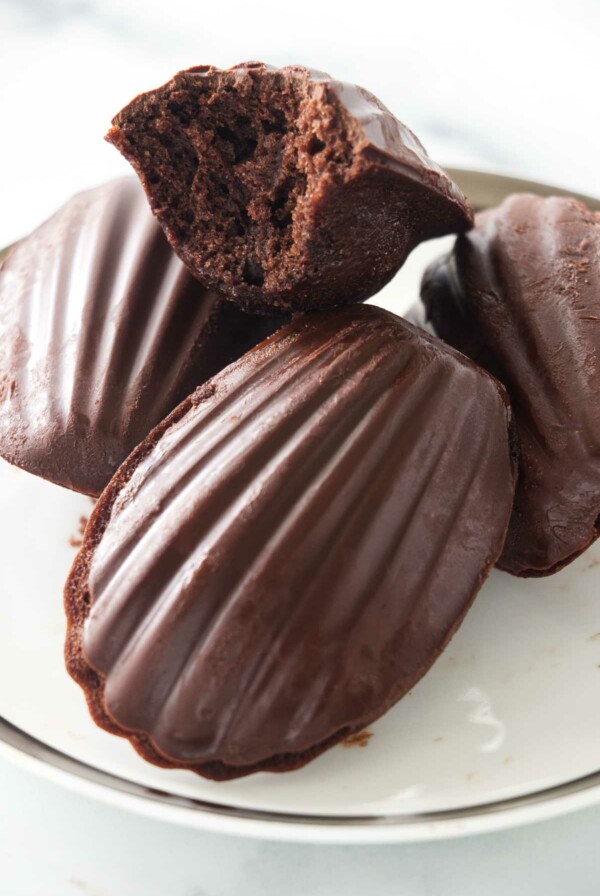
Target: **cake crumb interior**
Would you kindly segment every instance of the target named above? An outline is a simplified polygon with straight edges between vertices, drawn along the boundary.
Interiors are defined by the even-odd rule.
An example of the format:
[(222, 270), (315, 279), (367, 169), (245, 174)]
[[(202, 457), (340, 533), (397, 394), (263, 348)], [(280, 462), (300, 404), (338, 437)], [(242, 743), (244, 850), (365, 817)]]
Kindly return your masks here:
[(249, 71), (188, 72), (174, 81), (167, 98), (149, 100), (141, 114), (122, 126), (125, 138), (153, 162), (143, 173), (152, 189), (155, 208), (168, 210), (167, 226), (209, 274), (228, 284), (277, 289), (296, 280), (302, 267), (310, 200), (324, 177), (339, 182), (352, 162), (352, 148), (337, 105), (331, 103), (323, 86), (309, 79), (281, 72)]

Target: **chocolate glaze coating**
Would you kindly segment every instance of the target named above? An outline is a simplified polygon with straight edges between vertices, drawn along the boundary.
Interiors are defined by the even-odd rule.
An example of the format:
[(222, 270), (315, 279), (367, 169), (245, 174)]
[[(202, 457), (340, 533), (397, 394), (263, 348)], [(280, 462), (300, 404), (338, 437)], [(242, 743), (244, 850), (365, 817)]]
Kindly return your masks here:
[(123, 178), (79, 194), (30, 235), (15, 246), (0, 270), (0, 456), (28, 471), (75, 490), (97, 496), (129, 453), (190, 391), (276, 329), (285, 319), (251, 317), (196, 282), (172, 251), (147, 206), (145, 195), (134, 178)]
[(267, 310), (274, 305), (287, 309), (312, 310), (364, 300), (377, 292), (393, 276), (417, 242), (470, 227), (473, 215), (462, 192), (429, 157), (417, 138), (368, 91), (297, 65), (278, 69), (259, 63), (246, 63), (227, 70), (202, 65), (179, 73), (164, 86), (138, 96), (116, 116), (107, 137), (133, 165), (148, 195), (152, 208), (174, 249), (202, 283), (221, 292), (250, 310)]
[(66, 651), (68, 670), (85, 691), (91, 711), (99, 725), (129, 738), (146, 759), (165, 766), (187, 768), (211, 778), (232, 778), (260, 770), (280, 771), (301, 766), (323, 750), (377, 718), (414, 685), (448, 642), (501, 551), (514, 494), (514, 470), (508, 438), (510, 411), (503, 387), (465, 358), (387, 312), (369, 305), (298, 318), (199, 389), (147, 438), (117, 474), (97, 504), (65, 592), (69, 628)]
[(550, 574), (578, 556), (600, 534), (600, 217), (577, 200), (518, 194), (508, 198), (497, 208), (477, 215), (475, 229), (458, 239), (451, 254), (432, 265), (423, 279), (422, 297), (430, 320), (439, 335), (479, 363), (504, 383), (511, 399), (521, 446), (520, 470), (514, 510), (506, 543), (499, 565), (515, 575), (530, 576)]

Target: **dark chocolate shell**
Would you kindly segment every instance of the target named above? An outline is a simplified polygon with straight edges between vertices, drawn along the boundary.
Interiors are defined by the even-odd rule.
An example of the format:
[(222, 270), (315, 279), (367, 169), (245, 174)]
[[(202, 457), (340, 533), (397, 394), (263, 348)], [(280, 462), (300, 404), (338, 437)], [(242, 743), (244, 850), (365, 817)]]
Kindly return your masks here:
[(12, 463), (49, 480), (97, 496), (128, 454), (190, 391), (270, 333), (283, 322), (247, 316), (196, 282), (172, 251), (150, 211), (143, 192), (134, 178), (123, 178), (77, 195), (50, 219), (14, 247), (0, 270), (0, 455)]
[(387, 312), (374, 307), (356, 307), (297, 319), (198, 390), (155, 430), (124, 465), (97, 504), (66, 590), (68, 669), (85, 690), (96, 722), (129, 737), (143, 756), (161, 765), (184, 767), (213, 778), (235, 777), (257, 770), (286, 770), (303, 764), (330, 745), (380, 716), (422, 676), (452, 635), (501, 551), (512, 504), (515, 478), (508, 437), (510, 411), (502, 387), (471, 362)]
[(600, 217), (576, 199), (516, 194), (505, 200), (499, 207), (476, 216), (476, 228), (457, 240), (452, 252), (431, 266), (423, 279), (422, 296), (430, 322), (437, 333), (500, 379), (509, 393), (520, 443), (520, 467), (514, 510), (504, 551), (498, 565), (514, 574), (529, 576), (551, 574), (576, 557), (600, 535)]

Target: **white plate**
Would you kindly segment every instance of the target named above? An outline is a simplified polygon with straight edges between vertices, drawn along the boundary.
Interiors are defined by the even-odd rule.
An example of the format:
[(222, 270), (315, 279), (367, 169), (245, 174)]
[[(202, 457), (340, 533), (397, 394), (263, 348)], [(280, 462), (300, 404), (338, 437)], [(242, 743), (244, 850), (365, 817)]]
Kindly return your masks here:
[[(62, 586), (77, 549), (69, 543), (92, 506), (89, 499), (64, 491), (0, 462), (1, 525), (0, 529), (0, 752), (75, 789), (120, 806), (195, 827), (279, 839), (325, 842), (377, 842), (426, 839), (492, 829), (543, 818), (600, 800), (600, 542), (557, 576), (525, 581), (494, 571), (459, 632), (436, 665), (407, 697), (372, 727), (363, 744), (338, 746), (301, 771), (279, 775), (261, 774), (222, 784), (206, 781), (190, 773), (157, 769), (138, 757), (127, 742), (97, 729), (89, 718), (81, 692), (67, 676), (62, 661), (64, 622), (61, 599)], [(450, 241), (445, 239), (420, 246), (394, 281), (377, 298), (376, 302), (402, 314), (416, 298), (422, 267)], [(516, 186), (548, 192), (549, 188), (481, 174), (454, 172), (477, 206), (491, 203)]]

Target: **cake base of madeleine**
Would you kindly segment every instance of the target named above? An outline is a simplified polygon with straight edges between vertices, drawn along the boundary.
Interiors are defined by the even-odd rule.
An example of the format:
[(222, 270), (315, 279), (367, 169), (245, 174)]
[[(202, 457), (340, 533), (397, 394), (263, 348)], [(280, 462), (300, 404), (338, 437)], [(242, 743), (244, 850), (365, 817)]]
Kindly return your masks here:
[(473, 218), (466, 199), (447, 175), (430, 159), (416, 137), (368, 91), (296, 65), (278, 69), (259, 63), (247, 63), (225, 70), (203, 65), (179, 73), (164, 86), (136, 97), (116, 116), (106, 137), (134, 167), (146, 191), (153, 210), (174, 249), (198, 280), (249, 310), (316, 310), (363, 300), (379, 291), (393, 276), (418, 241), (468, 228)]

